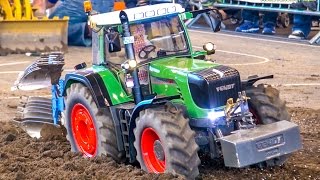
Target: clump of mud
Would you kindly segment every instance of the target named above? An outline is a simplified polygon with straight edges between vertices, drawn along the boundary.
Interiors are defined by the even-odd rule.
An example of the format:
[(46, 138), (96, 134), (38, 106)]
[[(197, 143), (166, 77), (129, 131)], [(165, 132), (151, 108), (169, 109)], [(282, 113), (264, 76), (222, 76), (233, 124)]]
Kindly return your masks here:
[[(59, 136), (59, 132), (52, 138), (48, 136), (43, 139), (35, 139), (31, 138), (19, 128), (10, 123), (0, 122), (0, 179), (98, 179), (182, 179), (180, 177), (169, 174), (156, 175), (146, 173), (135, 166), (117, 163), (107, 156), (90, 159), (84, 158), (79, 154), (70, 152), (70, 147), (64, 136)], [(253, 168), (246, 168), (240, 169), (224, 167), (223, 160), (202, 160), (199, 179), (320, 179), (320, 110), (316, 110), (300, 108), (291, 108), (289, 112), (292, 116), (292, 121), (299, 124), (303, 141), (303, 149), (293, 154), (283, 166), (263, 169)]]

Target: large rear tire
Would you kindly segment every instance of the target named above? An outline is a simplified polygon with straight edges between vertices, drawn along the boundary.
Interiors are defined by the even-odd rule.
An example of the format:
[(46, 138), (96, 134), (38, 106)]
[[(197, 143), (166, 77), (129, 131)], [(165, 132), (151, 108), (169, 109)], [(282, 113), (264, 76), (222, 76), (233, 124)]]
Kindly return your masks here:
[[(279, 92), (278, 90), (270, 86), (266, 86), (262, 84), (260, 84), (256, 87), (253, 86), (246, 89), (246, 95), (251, 98), (248, 100), (250, 112), (252, 113), (257, 125), (258, 124), (268, 124), (284, 120), (290, 121), (291, 119), (284, 101), (280, 99)], [(259, 167), (278, 166), (283, 164), (287, 159), (290, 155), (284, 155), (258, 164)]]
[(194, 133), (189, 126), (188, 119), (184, 118), (181, 112), (173, 113), (167, 111), (163, 108), (159, 108), (155, 109), (147, 109), (142, 111), (136, 121), (136, 128), (134, 129), (135, 139), (134, 146), (137, 151), (137, 159), (142, 169), (148, 172), (155, 173), (170, 173), (183, 175), (186, 179), (193, 179), (198, 176), (199, 172), (198, 167), (200, 164), (200, 160), (198, 156), (198, 150), (199, 148), (195, 141)]
[(115, 132), (114, 124), (109, 109), (98, 109), (96, 104), (93, 99), (92, 95), (87, 87), (79, 83), (73, 83), (67, 90), (67, 95), (65, 98), (66, 108), (64, 112), (65, 118), (65, 125), (67, 132), (67, 139), (70, 143), (72, 152), (80, 152), (86, 157), (93, 157), (103, 155), (107, 155), (111, 156), (114, 160), (118, 161), (122, 160), (122, 153), (118, 151), (117, 144), (117, 140)]

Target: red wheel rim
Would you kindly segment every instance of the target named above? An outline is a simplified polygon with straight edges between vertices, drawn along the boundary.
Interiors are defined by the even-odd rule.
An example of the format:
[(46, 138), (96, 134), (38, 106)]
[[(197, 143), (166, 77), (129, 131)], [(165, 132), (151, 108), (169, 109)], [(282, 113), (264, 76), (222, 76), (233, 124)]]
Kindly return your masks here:
[(156, 141), (160, 141), (161, 142), (159, 137), (155, 131), (151, 128), (146, 128), (145, 130), (144, 128), (141, 138), (141, 151), (144, 162), (149, 172), (158, 173), (164, 173), (165, 171), (165, 155), (163, 160), (158, 159), (156, 156), (154, 148), (154, 145)]
[(73, 107), (71, 115), (71, 123), (73, 136), (75, 139), (76, 143), (80, 150), (85, 156), (89, 157), (93, 157), (95, 154), (97, 147), (97, 140), (95, 128), (93, 120), (89, 112), (86, 107), (79, 103), (78, 103)]

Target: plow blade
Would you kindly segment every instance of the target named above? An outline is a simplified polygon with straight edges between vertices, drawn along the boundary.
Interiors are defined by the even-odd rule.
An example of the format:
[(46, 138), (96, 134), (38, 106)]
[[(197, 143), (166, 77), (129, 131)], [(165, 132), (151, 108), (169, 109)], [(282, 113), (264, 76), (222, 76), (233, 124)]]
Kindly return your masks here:
[[(12, 90), (20, 89), (21, 90), (34, 90), (49, 87), (54, 84), (58, 84), (59, 79), (63, 70), (64, 62), (64, 58), (63, 53), (59, 52), (52, 52), (54, 53), (46, 54), (42, 54), (40, 58), (26, 68), (24, 72), (20, 73), (12, 88)], [(35, 97), (33, 97), (34, 101), (29, 102), (31, 103), (34, 102), (39, 103), (47, 100), (41, 99), (36, 99), (35, 101)]]
[(0, 55), (4, 55), (16, 53), (38, 52), (60, 51), (67, 52), (68, 18), (61, 19), (57, 18), (50, 19), (46, 18), (41, 19), (21, 20), (0, 20)]
[(44, 126), (50, 126), (59, 127), (58, 125), (54, 125), (52, 114), (51, 105), (52, 107), (51, 101), (52, 100), (48, 98), (36, 97), (25, 97), (24, 99), (23, 97), (21, 102), (17, 108), (18, 109), (15, 119), (14, 117), (14, 122), (25, 131), (32, 137), (39, 138), (41, 137), (41, 131), (43, 130)]
[(22, 101), (20, 102), (21, 106), (25, 107), (27, 110), (28, 108), (32, 109), (32, 107), (36, 107), (46, 109), (51, 109), (51, 99), (43, 97), (22, 97)]

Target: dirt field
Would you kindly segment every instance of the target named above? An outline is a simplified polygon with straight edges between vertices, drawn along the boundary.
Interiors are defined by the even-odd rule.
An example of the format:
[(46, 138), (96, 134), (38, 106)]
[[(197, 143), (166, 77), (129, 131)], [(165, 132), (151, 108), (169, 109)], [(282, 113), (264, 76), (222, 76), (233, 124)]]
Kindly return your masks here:
[[(200, 178), (205, 179), (320, 179), (320, 71), (319, 46), (313, 46), (288, 42), (278, 42), (277, 40), (249, 38), (235, 35), (203, 33), (198, 31), (190, 31), (191, 37), (195, 50), (209, 40), (218, 45), (218, 52), (211, 57), (219, 63), (227, 64), (236, 68), (240, 71), (243, 79), (250, 75), (262, 75), (275, 74), (274, 79), (264, 80), (260, 82), (271, 84), (280, 90), (281, 97), (287, 101), (287, 105), (292, 116), (292, 121), (299, 124), (303, 141), (303, 149), (293, 154), (284, 166), (260, 170), (255, 168), (241, 169), (225, 168), (222, 161), (203, 161), (200, 170)], [(145, 173), (133, 165), (118, 164), (107, 157), (103, 157), (92, 159), (84, 159), (78, 154), (70, 153), (70, 147), (64, 137), (58, 137), (38, 140), (30, 138), (18, 128), (8, 122), (13, 118), (20, 95), (49, 95), (51, 91), (29, 92), (9, 91), (19, 72), (35, 59), (21, 55), (13, 55), (5, 57), (0, 57), (0, 109), (1, 115), (0, 122), (0, 179), (168, 179), (181, 178), (173, 175), (154, 175)], [(72, 47), (66, 55), (66, 70), (71, 69), (76, 64), (84, 61), (90, 64), (90, 49)]]

